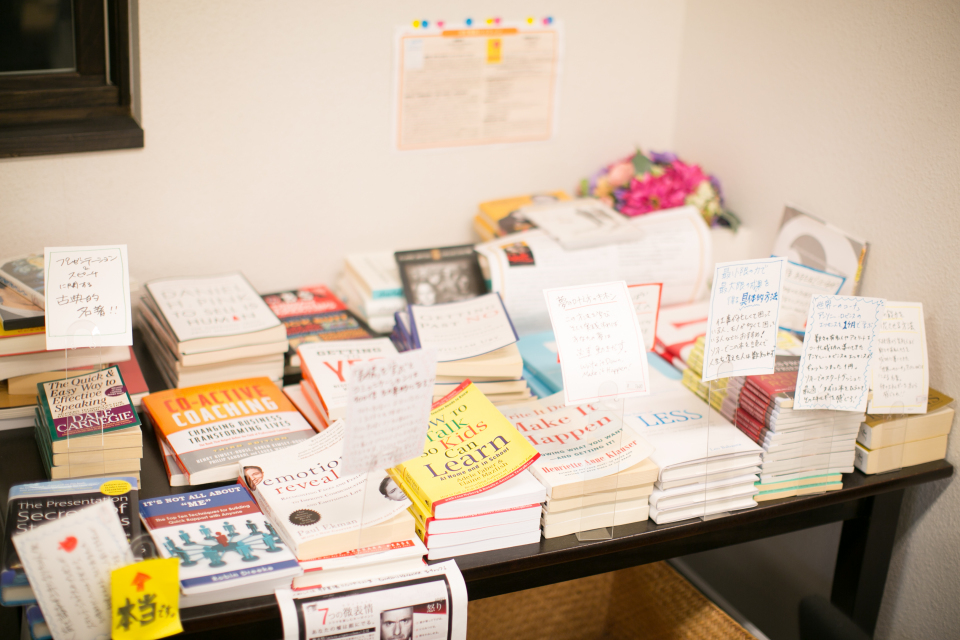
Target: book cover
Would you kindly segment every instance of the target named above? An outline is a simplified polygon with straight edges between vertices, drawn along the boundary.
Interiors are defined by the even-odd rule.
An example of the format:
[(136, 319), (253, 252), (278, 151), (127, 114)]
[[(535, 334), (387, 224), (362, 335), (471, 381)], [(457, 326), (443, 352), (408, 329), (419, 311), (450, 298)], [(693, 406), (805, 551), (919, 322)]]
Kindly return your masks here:
[(5, 331), (10, 331), (41, 328), (45, 327), (45, 317), (43, 308), (35, 304), (0, 280), (0, 326)]
[(218, 276), (163, 279), (147, 283), (145, 287), (149, 295), (149, 299), (160, 313), (160, 318), (179, 343), (208, 338), (216, 338), (258, 332), (281, 326), (279, 320), (242, 274), (234, 273)]
[(481, 356), (516, 343), (518, 336), (499, 294), (495, 292), (455, 302), (427, 306), (411, 304), (408, 308), (410, 327), (414, 344), (418, 348), (436, 349), (438, 362), (451, 362)]
[(537, 377), (538, 381), (552, 393), (557, 393), (563, 389), (563, 382), (556, 341), (552, 330), (522, 337), (517, 341), (517, 346), (523, 359), (525, 368)]
[(179, 576), (182, 593), (187, 594), (234, 588), (241, 585), (299, 575), (301, 570), (296, 559), (243, 485), (235, 484), (224, 487), (166, 496), (140, 501), (140, 516), (163, 558), (179, 558)]
[(137, 478), (121, 476), (49, 481), (15, 485), (8, 491), (7, 514), (2, 555), (3, 559), (0, 577), (0, 602), (7, 607), (36, 602), (24, 572), (15, 548), (11, 541), (13, 535), (30, 530), (46, 522), (63, 518), (84, 507), (104, 501), (110, 501), (116, 510), (128, 541), (134, 541), (140, 534), (140, 525), (137, 502)]
[(188, 473), (191, 485), (229, 480), (236, 477), (236, 462), (242, 458), (287, 447), (313, 436), (314, 430), (275, 384), (265, 377), (259, 377), (164, 391), (148, 395), (142, 402), (153, 424), (173, 451), (181, 468)]
[(38, 383), (38, 400), (51, 442), (92, 434), (97, 434), (135, 427), (139, 427), (141, 423), (126, 388), (118, 366), (114, 365), (106, 369), (62, 380)]
[(436, 505), (486, 491), (517, 475), (536, 461), (541, 455), (468, 379), (433, 405), (423, 455), (394, 467), (391, 471), (402, 480), (433, 514), (436, 510)]
[(42, 310), (45, 308), (44, 291), (44, 257), (42, 253), (5, 260), (0, 265), (0, 281), (8, 286)]
[(383, 471), (366, 474), (342, 475), (340, 470), (343, 447), (344, 421), (338, 421), (319, 434), (286, 449), (241, 459), (239, 469), (243, 480), (264, 512), (276, 526), (279, 534), (299, 559), (308, 559), (409, 538), (412, 531), (412, 516), (406, 537), (393, 537), (392, 525), (398, 516), (403, 515), (410, 502)]
[(473, 244), (438, 248), (396, 252), (395, 256), (403, 285), (403, 290), (408, 303), (428, 306), (441, 303), (453, 302), (468, 299), (487, 293), (487, 287)]
[(303, 374), (313, 385), (318, 394), (328, 421), (332, 421), (343, 417), (346, 408), (347, 388), (347, 370), (354, 363), (396, 354), (397, 350), (389, 338), (371, 338), (361, 340), (337, 341), (303, 344), (298, 349)]
[(287, 354), (289, 364), (299, 367), (299, 358), (296, 353), (297, 347), (307, 342), (330, 341), (367, 338), (372, 337), (372, 333), (360, 319), (350, 311), (338, 297), (324, 285), (315, 285), (292, 291), (288, 291), (262, 296), (265, 302), (285, 326), (289, 347)]

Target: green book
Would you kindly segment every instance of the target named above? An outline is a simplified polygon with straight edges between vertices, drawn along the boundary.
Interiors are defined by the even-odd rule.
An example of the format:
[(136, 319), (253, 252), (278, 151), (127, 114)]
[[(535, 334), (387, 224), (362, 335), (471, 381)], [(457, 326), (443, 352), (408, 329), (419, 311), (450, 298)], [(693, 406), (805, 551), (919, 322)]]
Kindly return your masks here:
[(119, 368), (115, 365), (106, 369), (67, 379), (38, 383), (38, 406), (46, 440), (52, 450), (57, 443), (92, 435), (100, 436), (107, 433), (139, 427), (141, 423), (123, 381)]

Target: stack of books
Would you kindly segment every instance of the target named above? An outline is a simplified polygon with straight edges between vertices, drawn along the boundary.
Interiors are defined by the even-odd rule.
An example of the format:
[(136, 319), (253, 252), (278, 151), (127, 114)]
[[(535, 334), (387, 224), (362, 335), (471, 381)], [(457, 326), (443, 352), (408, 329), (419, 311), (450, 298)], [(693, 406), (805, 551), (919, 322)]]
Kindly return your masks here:
[(756, 500), (760, 501), (841, 489), (843, 484), (841, 474), (853, 471), (855, 443), (865, 413), (852, 411), (808, 410), (798, 411), (793, 409), (797, 370), (758, 376), (748, 376), (740, 389), (735, 421), (738, 429), (764, 449)]
[(556, 191), (551, 193), (533, 194), (482, 202), (479, 206), (479, 211), (474, 217), (473, 222), (476, 233), (485, 241), (534, 228), (535, 226), (523, 213), (523, 208), (532, 205), (541, 205), (571, 199), (564, 191)]
[(270, 379), (261, 377), (204, 385), (183, 389), (171, 389), (148, 395), (143, 401), (144, 413), (161, 445), (171, 486), (196, 485), (234, 480), (238, 477), (237, 461), (256, 453), (275, 451), (291, 446), (314, 435), (315, 431), (283, 393)]
[(524, 377), (524, 362), (517, 344), (517, 338), (507, 312), (498, 294), (490, 293), (466, 300), (430, 306), (409, 305), (406, 310), (398, 312), (395, 329), (391, 337), (401, 351), (431, 347), (437, 351), (436, 383), (434, 389), (434, 401), (439, 400), (465, 381), (470, 381), (495, 405), (507, 405), (532, 399), (531, 389)]
[(383, 471), (345, 475), (338, 468), (342, 457), (345, 422), (337, 421), (324, 431), (287, 448), (242, 459), (239, 464), (241, 478), (287, 548), (301, 561), (319, 562), (339, 554), (350, 554), (410, 540), (415, 534), (414, 519), (406, 509), (411, 503)]
[(928, 395), (927, 412), (923, 414), (881, 415), (867, 415), (858, 432), (854, 465), (865, 474), (880, 473), (945, 458), (955, 410), (949, 406), (954, 399), (930, 387)]
[(708, 410), (708, 405), (685, 388), (681, 382), (664, 374), (659, 367), (650, 367), (652, 395), (625, 400), (624, 422), (656, 448), (650, 457), (660, 470), (650, 497), (650, 516), (657, 524), (661, 524), (755, 507), (757, 503), (753, 498), (763, 449), (716, 412)]
[(40, 383), (35, 412), (35, 436), (48, 477), (55, 480), (120, 474), (139, 479), (143, 454), (141, 424), (136, 410), (126, 388), (118, 366), (67, 379)]
[(519, 337), (517, 345), (524, 363), (523, 376), (530, 386), (532, 391), (540, 398), (544, 398), (559, 392), (563, 389), (563, 380), (554, 333), (552, 330)]
[(374, 335), (357, 316), (347, 308), (345, 304), (324, 285), (314, 285), (291, 291), (287, 291), (263, 296), (264, 301), (285, 326), (289, 347), (285, 359), (284, 375), (301, 373), (300, 360), (296, 350), (303, 343), (368, 338)]
[(682, 371), (687, 368), (687, 360), (698, 338), (705, 336), (708, 327), (709, 301), (661, 307), (658, 317), (654, 350), (662, 358)]
[(525, 471), (539, 458), (539, 454), (475, 385), (465, 382), (433, 405), (423, 455), (388, 470), (390, 476), (411, 500), (410, 514), (416, 519), (416, 532), (427, 548), (430, 560), (536, 543), (540, 538), (540, 502), (545, 499), (544, 487)]
[(266, 518), (243, 485), (235, 484), (210, 490), (200, 490), (185, 494), (164, 496), (140, 501), (140, 516), (161, 557), (179, 559), (180, 607), (186, 608), (272, 594), (277, 588), (288, 588), (294, 578), (302, 573), (297, 560), (282, 540), (271, 522)]
[(11, 539), (13, 535), (31, 530), (51, 520), (66, 516), (85, 506), (108, 500), (115, 508), (122, 527), (129, 541), (134, 542), (140, 535), (140, 521), (138, 515), (138, 477), (124, 475), (40, 482), (14, 485), (9, 490), (3, 542), (0, 557), (0, 602), (3, 606), (18, 606), (36, 603), (36, 598)]
[(574, 407), (563, 406), (562, 399), (543, 401), (505, 408), (505, 414), (521, 434), (537, 449), (541, 456), (530, 468), (531, 473), (546, 489), (540, 518), (544, 539), (595, 529), (619, 526), (647, 520), (649, 513), (649, 499), (660, 468), (649, 458), (652, 446), (623, 424), (618, 413), (601, 409), (591, 404)]
[(403, 293), (403, 288), (393, 251), (351, 254), (346, 257), (344, 271), (337, 283), (336, 291), (350, 310), (364, 320), (370, 328), (379, 333), (389, 333), (393, 330), (395, 312), (405, 307), (407, 303)]
[(312, 410), (307, 416), (321, 425), (321, 430), (339, 419), (345, 417), (347, 401), (347, 371), (353, 363), (378, 358), (398, 353), (390, 338), (371, 338), (367, 339), (303, 344), (298, 349), (303, 377), (300, 386), (301, 394), (296, 394), (295, 405), (300, 396), (304, 398)]
[(264, 376), (276, 381), (281, 380), (284, 372), (284, 355), (289, 351), (286, 328), (241, 273), (235, 273), (221, 276), (169, 279), (147, 283), (139, 308), (138, 320), (144, 339), (165, 382), (170, 387), (181, 388), (243, 378)]

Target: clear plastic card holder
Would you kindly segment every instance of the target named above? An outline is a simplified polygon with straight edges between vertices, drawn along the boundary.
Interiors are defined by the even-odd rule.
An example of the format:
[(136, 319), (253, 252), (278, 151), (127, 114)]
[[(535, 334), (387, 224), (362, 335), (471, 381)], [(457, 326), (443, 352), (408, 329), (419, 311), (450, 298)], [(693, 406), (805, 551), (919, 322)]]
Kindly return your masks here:
[(575, 533), (579, 541), (593, 541), (613, 539), (617, 526), (637, 521), (639, 515), (646, 507), (645, 499), (626, 500), (620, 498), (621, 491), (631, 487), (630, 478), (624, 475), (621, 454), (626, 443), (624, 424), (624, 399), (616, 397), (618, 389), (614, 382), (606, 381), (599, 386), (597, 394), (599, 400), (579, 407), (587, 419), (583, 430), (594, 429), (577, 437), (594, 436), (583, 440), (576, 452), (578, 458), (585, 461), (580, 468), (580, 486), (574, 490), (578, 492), (579, 508), (570, 512), (573, 517), (568, 520), (560, 513), (543, 515), (543, 526), (560, 526), (555, 522), (576, 521)]
[(396, 499), (403, 499), (402, 491), (392, 478), (384, 471), (359, 474), (355, 476), (350, 491), (359, 495), (359, 499), (354, 502), (359, 506), (356, 517), (357, 527), (349, 534), (353, 540), (347, 545), (343, 555), (359, 556), (370, 553), (376, 553), (383, 550), (377, 547), (377, 533), (373, 528), (383, 523), (373, 522), (372, 514), (378, 501)]
[[(692, 509), (692, 517), (698, 517), (704, 521), (728, 515), (736, 501), (729, 488), (729, 481), (736, 470), (736, 463), (725, 453), (730, 435), (728, 422), (721, 412), (722, 405), (733, 368), (731, 363), (722, 363), (718, 369), (718, 377), (706, 383), (706, 420), (702, 430), (691, 443), (699, 452), (699, 461), (694, 468), (700, 472), (693, 475), (696, 482), (695, 491), (690, 493), (697, 496), (697, 502)], [(705, 357), (703, 366), (707, 366)]]
[(831, 478), (852, 466), (853, 458), (852, 446), (857, 426), (851, 423), (849, 413), (827, 410), (814, 410), (799, 413), (800, 421), (781, 430), (789, 440), (783, 444), (778, 462), (781, 466), (784, 488), (796, 487), (795, 491), (785, 492), (800, 496), (826, 493), (833, 483)]
[[(53, 396), (50, 400), (50, 417), (54, 423), (54, 431), (59, 434), (61, 428), (69, 424), (64, 438), (55, 438), (61, 442), (66, 441), (65, 453), (60, 453), (51, 447), (50, 474), (52, 479), (105, 476), (107, 469), (102, 413), (106, 409), (105, 378), (96, 375), (81, 385), (70, 382), (75, 378), (102, 371), (104, 366), (100, 332), (96, 324), (87, 320), (77, 320), (68, 327), (67, 346), (64, 350), (64, 371), (62, 388), (54, 390)], [(77, 406), (66, 409), (61, 417), (57, 418), (56, 406), (58, 398), (72, 398), (71, 403)], [(75, 416), (87, 415), (83, 423), (77, 424)]]

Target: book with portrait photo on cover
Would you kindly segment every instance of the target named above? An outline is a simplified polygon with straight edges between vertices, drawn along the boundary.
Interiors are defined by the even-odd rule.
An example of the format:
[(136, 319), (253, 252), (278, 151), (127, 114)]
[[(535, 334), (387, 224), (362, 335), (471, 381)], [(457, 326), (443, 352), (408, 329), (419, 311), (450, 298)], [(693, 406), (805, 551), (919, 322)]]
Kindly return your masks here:
[(487, 293), (487, 287), (473, 244), (447, 247), (396, 252), (395, 256), (403, 285), (404, 294), (409, 304), (430, 305), (464, 300)]

